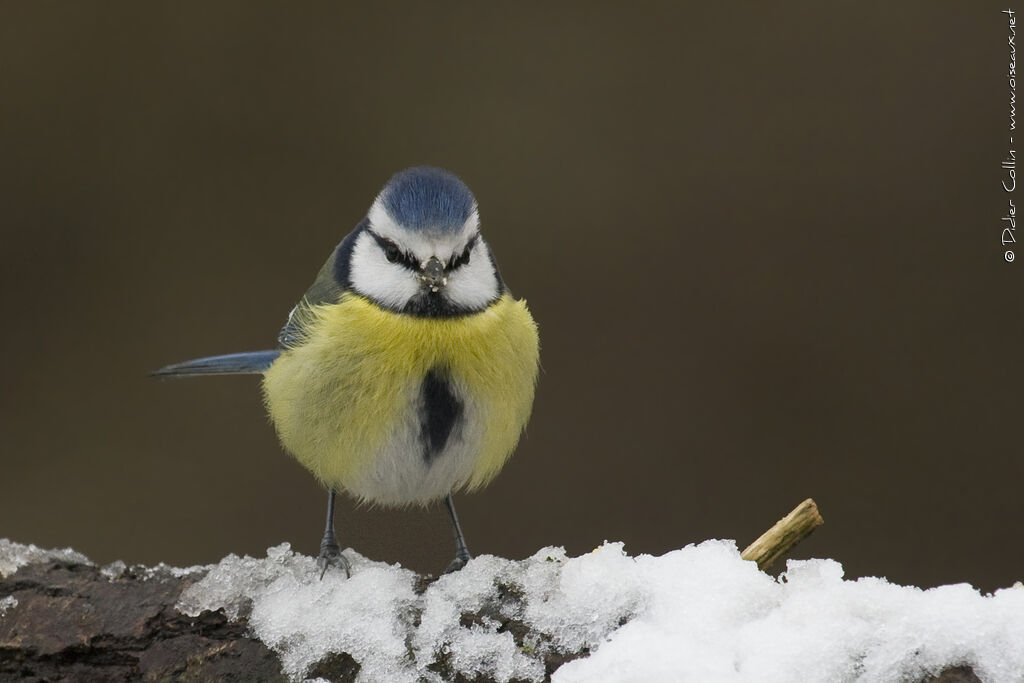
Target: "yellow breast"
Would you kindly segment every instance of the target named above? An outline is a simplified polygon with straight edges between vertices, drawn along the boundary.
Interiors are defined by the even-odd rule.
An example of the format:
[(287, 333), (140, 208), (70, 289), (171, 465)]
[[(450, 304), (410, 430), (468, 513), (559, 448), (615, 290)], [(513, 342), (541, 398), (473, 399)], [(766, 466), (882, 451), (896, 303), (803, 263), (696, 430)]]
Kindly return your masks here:
[[(493, 479), (513, 450), (531, 410), (538, 367), (538, 339), (536, 326), (525, 305), (507, 295), (480, 313), (454, 318), (418, 318), (385, 311), (362, 297), (346, 293), (338, 303), (313, 307), (303, 343), (284, 352), (265, 373), (263, 385), (267, 408), (284, 447), (328, 486), (348, 490), (360, 497), (387, 503), (422, 502), (432, 488), (476, 488)], [(466, 418), (474, 421), (463, 433), (472, 435), (473, 458), (465, 468), (423, 462), (416, 452), (403, 460), (392, 453), (415, 430), (417, 402), (424, 377), (431, 371), (443, 371), (473, 405)]]

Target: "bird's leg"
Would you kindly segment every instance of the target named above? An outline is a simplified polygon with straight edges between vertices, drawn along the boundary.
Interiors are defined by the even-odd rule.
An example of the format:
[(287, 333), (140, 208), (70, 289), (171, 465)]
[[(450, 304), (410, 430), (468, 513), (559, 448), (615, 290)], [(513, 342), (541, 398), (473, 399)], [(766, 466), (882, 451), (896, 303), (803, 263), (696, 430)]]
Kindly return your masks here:
[(347, 577), (351, 577), (351, 566), (347, 559), (343, 556), (334, 531), (335, 490), (329, 489), (325, 531), (320, 546), (320, 552), (318, 560), (321, 581), (329, 566), (339, 566), (344, 569)]
[(471, 558), (465, 540), (455, 509), (452, 495), (449, 493), (445, 498), (445, 503), (449, 512), (453, 526), (456, 549), (456, 556), (446, 569), (445, 573), (450, 573), (462, 569), (468, 562)]

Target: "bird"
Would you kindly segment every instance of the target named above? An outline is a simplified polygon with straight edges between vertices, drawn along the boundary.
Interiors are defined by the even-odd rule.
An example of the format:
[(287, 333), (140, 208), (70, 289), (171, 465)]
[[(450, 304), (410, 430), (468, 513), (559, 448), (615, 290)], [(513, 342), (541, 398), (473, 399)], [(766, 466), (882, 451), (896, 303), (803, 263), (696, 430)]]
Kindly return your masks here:
[(467, 185), (453, 173), (436, 167), (417, 165), (394, 174), (376, 196), (364, 218), (334, 249), (312, 284), (287, 317), (274, 349), (205, 357), (165, 366), (151, 374), (160, 377), (248, 374), (262, 375), (263, 400), (283, 449), (309, 470), (327, 489), (327, 512), (318, 561), (321, 580), (330, 566), (351, 574), (351, 564), (341, 551), (334, 525), (336, 495), (344, 491), (358, 502), (388, 507), (425, 506), (442, 499), (451, 518), (456, 554), (445, 572), (459, 571), (471, 558), (452, 497), (456, 492), (480, 489), (495, 477), (512, 454), (531, 414), (539, 368), (539, 330), (524, 300), (514, 298), (503, 280), (491, 249), (481, 235), (478, 203)]

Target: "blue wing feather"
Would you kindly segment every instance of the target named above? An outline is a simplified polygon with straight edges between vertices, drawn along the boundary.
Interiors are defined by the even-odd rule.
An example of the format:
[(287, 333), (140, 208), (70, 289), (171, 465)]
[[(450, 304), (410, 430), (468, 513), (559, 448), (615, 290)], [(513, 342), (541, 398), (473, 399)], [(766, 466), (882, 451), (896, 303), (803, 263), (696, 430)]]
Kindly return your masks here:
[(261, 374), (267, 370), (282, 352), (278, 349), (273, 350), (237, 353), (200, 358), (165, 366), (151, 373), (152, 376), (163, 377), (179, 377), (209, 375), (236, 374)]

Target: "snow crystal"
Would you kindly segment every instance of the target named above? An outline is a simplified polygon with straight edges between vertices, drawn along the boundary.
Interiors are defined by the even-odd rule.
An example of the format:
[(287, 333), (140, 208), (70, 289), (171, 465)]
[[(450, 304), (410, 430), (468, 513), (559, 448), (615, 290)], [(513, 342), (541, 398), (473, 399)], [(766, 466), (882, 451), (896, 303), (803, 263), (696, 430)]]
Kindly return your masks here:
[(831, 560), (790, 561), (779, 581), (758, 570), (755, 564), (741, 559), (733, 541), (710, 541), (659, 556), (627, 556), (621, 544), (606, 544), (587, 555), (570, 559), (561, 548), (545, 548), (521, 562), (483, 555), (417, 593), (417, 576), (407, 569), (370, 561), (347, 549), (354, 570), (351, 578), (332, 570), (320, 582), (315, 560), (292, 552), (287, 544), (271, 548), (266, 559), (229, 556), (183, 594), (179, 607), (193, 616), (205, 609), (224, 608), (233, 619), (248, 614), (253, 633), (281, 655), (287, 674), (298, 681), (316, 671), (312, 667), (331, 653), (347, 652), (360, 665), (358, 681), (441, 681), (460, 676), (497, 681), (545, 679), (544, 654), (584, 655), (560, 667), (552, 677), (556, 683), (583, 681), (873, 681), (918, 680), (952, 666), (969, 665), (986, 681), (1024, 680), (1024, 584), (984, 597), (968, 585), (945, 586), (925, 591), (872, 578), (844, 581), (842, 566)]
[(127, 570), (127, 564), (121, 560), (117, 560), (103, 567), (99, 570), (103, 576), (112, 581), (122, 576)]
[(17, 599), (12, 596), (8, 596), (0, 600), (0, 617), (3, 617), (9, 609), (15, 608), (19, 604)]
[(204, 575), (216, 565), (196, 565), (185, 567), (175, 567), (162, 562), (152, 567), (146, 567), (137, 565), (133, 565), (131, 569), (142, 574), (144, 579), (162, 579), (169, 575), (175, 578), (189, 578), (198, 577), (198, 575)]
[(184, 613), (195, 616), (204, 610), (223, 608), (231, 619), (247, 615), (253, 632), (280, 655), (286, 674), (300, 679), (309, 667), (331, 653), (347, 652), (361, 665), (360, 680), (416, 680), (409, 669), (406, 635), (411, 628), (412, 605), (416, 598), (413, 586), (416, 575), (408, 570), (368, 560), (348, 549), (345, 554), (352, 564), (353, 574), (348, 580), (342, 571), (329, 571), (321, 581), (315, 558), (295, 554), (287, 543), (268, 549), (266, 560), (230, 555), (213, 568), (206, 577), (183, 592), (177, 607)]
[(592, 656), (566, 664), (552, 677), (555, 683), (582, 681), (705, 680), (728, 681), (872, 681), (919, 680), (953, 666), (968, 665), (985, 681), (1024, 681), (1024, 585), (983, 596), (966, 584), (925, 590), (891, 584), (875, 577), (844, 582), (842, 566), (831, 560), (788, 561), (787, 570), (777, 582), (740, 559), (736, 547), (714, 540), (657, 557), (638, 556), (635, 578), (646, 586), (649, 609), (615, 632)]
[(13, 542), (5, 538), (0, 540), (0, 578), (6, 578), (14, 573), (21, 567), (30, 564), (54, 561), (60, 561), (86, 564), (90, 563), (86, 556), (69, 548), (61, 549), (42, 549), (34, 545), (25, 545)]
[[(418, 670), (424, 671), (441, 658), (449, 657), (451, 670), (472, 679), (477, 674), (490, 680), (505, 681), (512, 679), (543, 680), (543, 665), (520, 650), (510, 632), (499, 632), (501, 611), (473, 623), (463, 625), (461, 615), (474, 613), (483, 609), (488, 598), (497, 604), (502, 601), (502, 594), (517, 589), (513, 584), (517, 563), (492, 556), (483, 556), (469, 562), (462, 570), (442, 577), (432, 584), (422, 596), (420, 623), (412, 639)], [(510, 605), (510, 611), (522, 611)], [(506, 594), (506, 605), (510, 602)]]

